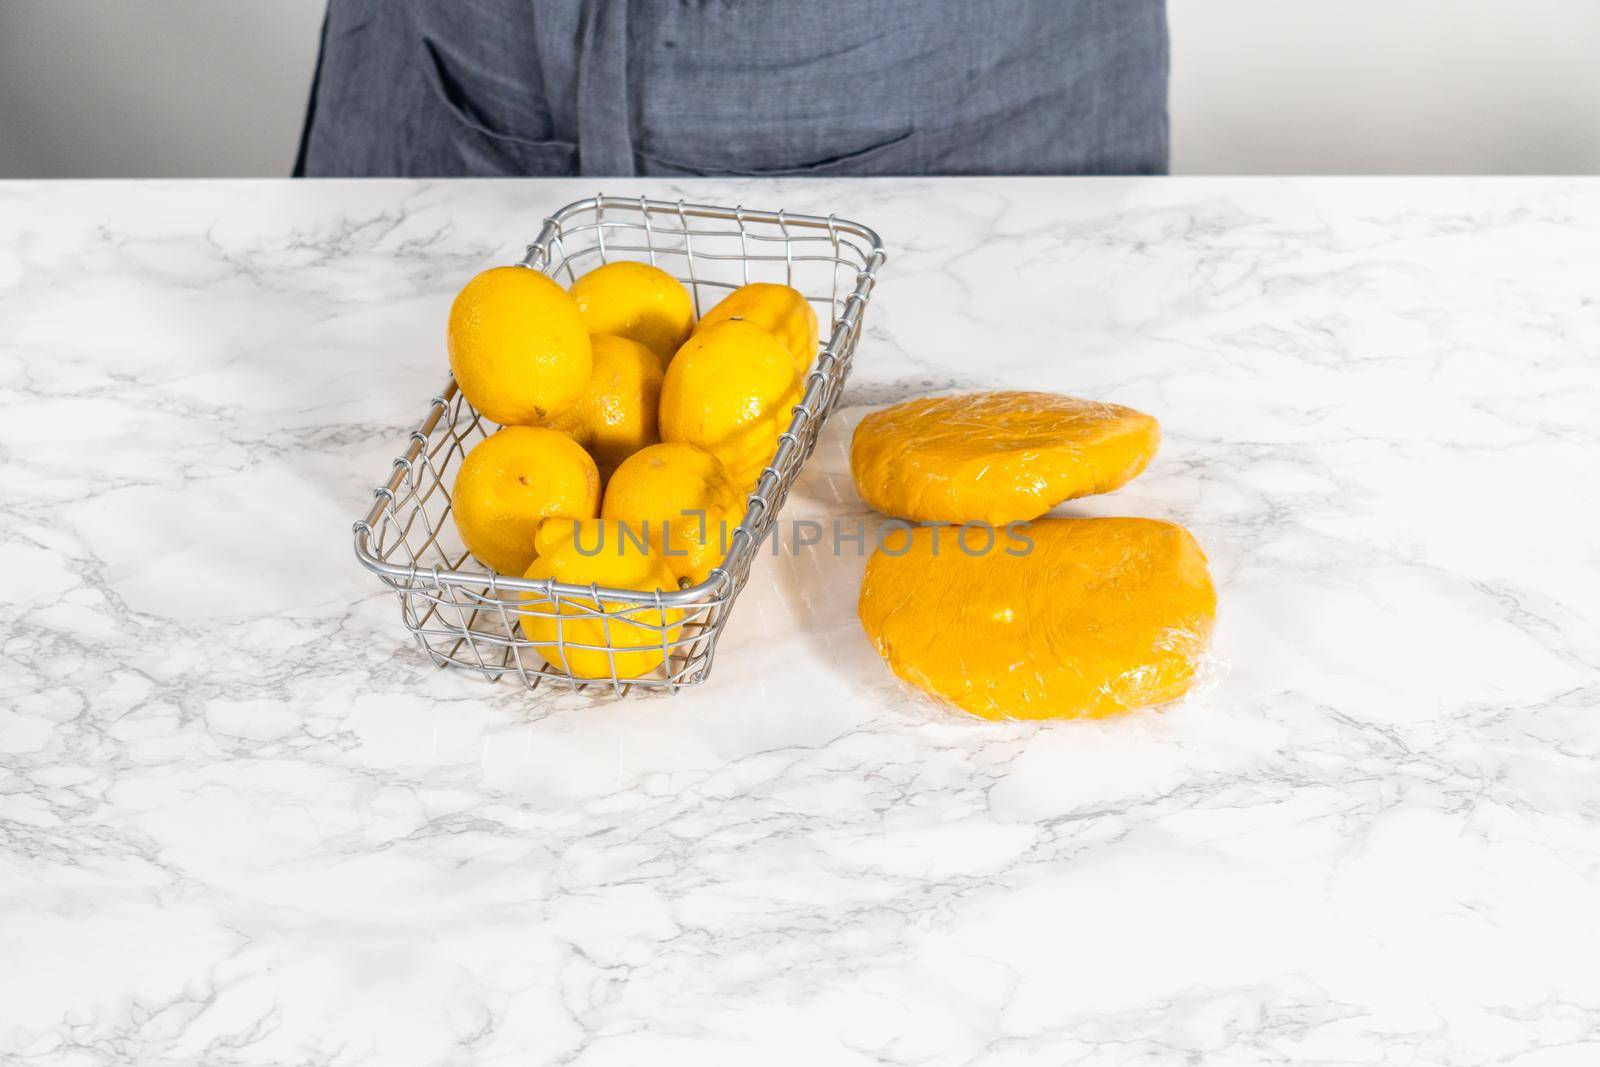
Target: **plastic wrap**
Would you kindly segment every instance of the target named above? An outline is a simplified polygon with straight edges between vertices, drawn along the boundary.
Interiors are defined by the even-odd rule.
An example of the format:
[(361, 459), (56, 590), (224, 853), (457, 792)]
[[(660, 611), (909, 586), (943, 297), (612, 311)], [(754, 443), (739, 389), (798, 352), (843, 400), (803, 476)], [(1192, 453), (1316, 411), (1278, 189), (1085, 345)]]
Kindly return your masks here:
[(995, 526), (1037, 518), (1067, 499), (1111, 491), (1136, 477), (1154, 456), (1160, 440), (1157, 420), (1127, 407), (1042, 392), (1002, 391), (916, 399), (868, 415), (858, 426), (851, 444), (851, 466), (859, 494), (866, 503), (886, 515), (923, 522), (985, 521)]
[(900, 678), (941, 702), (989, 720), (1101, 717), (1177, 700), (1207, 676), (1216, 598), (1204, 554), (1188, 531), (1174, 523), (1138, 518), (1049, 518), (1004, 528), (923, 526), (891, 534), (868, 562), (858, 602), (858, 616), (879, 653)]

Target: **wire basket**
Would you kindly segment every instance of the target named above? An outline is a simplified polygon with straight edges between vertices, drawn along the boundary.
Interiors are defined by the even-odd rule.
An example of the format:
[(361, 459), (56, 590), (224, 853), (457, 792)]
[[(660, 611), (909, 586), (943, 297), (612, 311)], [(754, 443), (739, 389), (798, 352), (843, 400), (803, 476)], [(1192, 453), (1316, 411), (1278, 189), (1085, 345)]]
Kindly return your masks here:
[(521, 263), (566, 284), (600, 264), (624, 258), (648, 262), (675, 276), (690, 290), (698, 318), (727, 292), (751, 281), (783, 282), (802, 292), (830, 327), (806, 378), (804, 394), (748, 500), (744, 518), (728, 537), (725, 557), (703, 582), (688, 588), (649, 593), (499, 575), (468, 554), (449, 516), (455, 471), (469, 449), (497, 429), (463, 398), (452, 378), (432, 405), (365, 516), (355, 524), (355, 550), (361, 562), (398, 593), (404, 623), (437, 666), (466, 668), (493, 680), (512, 675), (531, 689), (550, 681), (578, 691), (598, 686), (623, 695), (635, 687), (672, 692), (707, 680), (719, 636), (760, 548), (843, 389), (884, 250), (872, 229), (842, 219), (719, 206), (599, 196), (569, 204), (547, 220)]

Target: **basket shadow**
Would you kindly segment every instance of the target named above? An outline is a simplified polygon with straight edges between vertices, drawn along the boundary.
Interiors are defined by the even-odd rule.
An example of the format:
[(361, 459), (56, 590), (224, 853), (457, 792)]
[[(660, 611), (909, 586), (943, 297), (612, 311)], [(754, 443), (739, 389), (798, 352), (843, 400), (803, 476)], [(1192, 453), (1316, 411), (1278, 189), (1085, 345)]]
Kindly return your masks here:
[[(848, 443), (863, 410), (839, 409), (829, 418), (818, 438), (816, 448), (799, 475), (778, 518), (771, 545), (763, 546), (760, 569), (753, 568), (751, 582), (743, 595), (761, 603), (774, 600), (809, 665), (847, 681), (852, 688), (884, 681), (880, 660), (860, 628), (855, 608), (866, 560), (874, 548), (878, 516), (858, 500), (848, 466)], [(771, 594), (759, 589), (763, 573), (770, 575)]]

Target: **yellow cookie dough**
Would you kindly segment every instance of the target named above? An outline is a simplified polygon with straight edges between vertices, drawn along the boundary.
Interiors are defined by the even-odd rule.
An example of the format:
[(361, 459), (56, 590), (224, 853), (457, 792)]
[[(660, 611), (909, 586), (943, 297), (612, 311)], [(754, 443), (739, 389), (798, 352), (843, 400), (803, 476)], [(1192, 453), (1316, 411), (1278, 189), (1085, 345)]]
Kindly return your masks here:
[(1065, 500), (1114, 490), (1137, 476), (1153, 456), (1160, 440), (1155, 418), (1121, 406), (1043, 392), (1002, 391), (912, 400), (868, 415), (859, 425), (852, 440), (851, 465), (858, 493), (865, 502), (884, 514), (917, 521), (961, 522), (980, 519), (997, 526), (1038, 517)]
[[(1172, 523), (1136, 518), (1044, 519), (1018, 531), (923, 527), (893, 532), (868, 562), (857, 609), (866, 633), (895, 674), (943, 702), (989, 720), (1102, 717), (1179, 698), (1194, 685), (1212, 633), (1216, 599), (1203, 552), (1186, 529)], [(978, 553), (991, 533), (995, 543)]]

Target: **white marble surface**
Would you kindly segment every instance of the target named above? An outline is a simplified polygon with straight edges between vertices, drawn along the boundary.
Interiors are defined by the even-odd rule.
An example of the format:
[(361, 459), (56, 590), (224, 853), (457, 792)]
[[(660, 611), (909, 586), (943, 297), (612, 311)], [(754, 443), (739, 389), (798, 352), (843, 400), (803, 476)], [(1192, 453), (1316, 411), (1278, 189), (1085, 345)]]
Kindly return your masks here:
[[(1425, 1064), (1594, 1065), (1600, 1050), (1600, 182), (1576, 180), (952, 180), (884, 183), (609, 184), (606, 188), (858, 215), (892, 247), (851, 386), (857, 405), (955, 385), (1054, 389), (1133, 404), (1162, 418), (1166, 443), (1144, 478), (1075, 512), (1167, 516), (1188, 523), (1210, 553), (1222, 600), (1217, 650), (1231, 668), (1207, 693), (1168, 710), (1094, 724), (988, 725), (945, 717), (907, 699), (877, 661), (852, 617), (860, 560), (811, 555), (759, 562), (707, 687), (673, 699), (587, 705), (433, 670), (401, 630), (394, 601), (352, 559), (348, 528), (444, 373), (442, 325), (452, 291), (481, 266), (514, 257), (548, 211), (595, 189), (575, 183), (0, 184), (0, 1062), (22, 1064), (1092, 1065)], [(793, 501), (793, 514), (853, 514), (838, 420)]]

